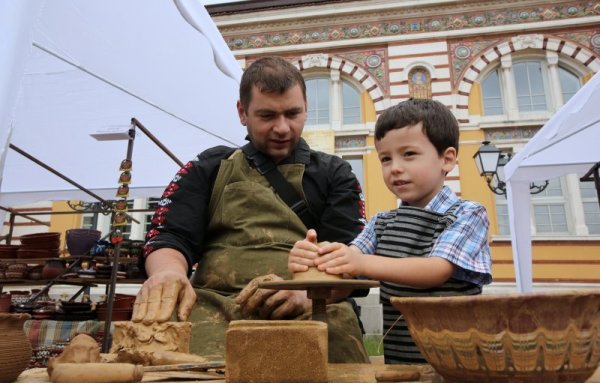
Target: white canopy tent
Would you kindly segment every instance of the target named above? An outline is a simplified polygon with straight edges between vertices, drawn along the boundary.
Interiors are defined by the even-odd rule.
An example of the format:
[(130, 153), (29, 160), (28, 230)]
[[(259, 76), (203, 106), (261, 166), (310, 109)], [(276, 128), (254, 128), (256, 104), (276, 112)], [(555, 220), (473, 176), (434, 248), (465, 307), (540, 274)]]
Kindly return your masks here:
[[(245, 129), (240, 125), (235, 108), (241, 69), (204, 7), (197, 0), (114, 0), (92, 1), (66, 0), (0, 1), (0, 33), (4, 40), (0, 50), (0, 205), (9, 207), (38, 201), (76, 199), (94, 201), (91, 197), (9, 148), (11, 143), (105, 199), (115, 199), (120, 162), (126, 157), (127, 141), (98, 141), (90, 135), (100, 131), (127, 131), (132, 116), (138, 120), (184, 163), (203, 150), (216, 145), (238, 146), (244, 143)], [(130, 198), (159, 196), (178, 169), (178, 165), (138, 130), (134, 144)]]
[(532, 267), (529, 187), (531, 182), (547, 180), (571, 173), (576, 173), (581, 176), (588, 172), (600, 159), (600, 113), (599, 109), (600, 91), (600, 74), (597, 74), (590, 80), (546, 123), (514, 158), (509, 161), (505, 168), (511, 237), (518, 291), (529, 293), (532, 289)]

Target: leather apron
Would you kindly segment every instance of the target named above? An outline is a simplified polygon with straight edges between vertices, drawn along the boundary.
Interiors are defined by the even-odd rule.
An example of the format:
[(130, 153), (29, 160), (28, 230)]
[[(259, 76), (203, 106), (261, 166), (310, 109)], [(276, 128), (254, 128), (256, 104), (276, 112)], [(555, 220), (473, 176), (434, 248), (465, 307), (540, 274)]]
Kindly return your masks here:
[[(224, 359), (225, 334), (229, 321), (234, 320), (259, 318), (242, 318), (239, 306), (233, 301), (242, 288), (255, 277), (272, 273), (289, 280), (291, 276), (287, 269), (288, 254), (295, 242), (304, 238), (307, 229), (298, 217), (274, 192), (265, 177), (249, 165), (242, 152), (238, 150), (227, 159), (221, 161), (209, 204), (210, 220), (202, 257), (192, 279), (197, 295), (197, 302), (189, 318), (193, 325), (191, 352), (213, 359)], [(348, 302), (328, 305), (329, 361), (333, 363), (363, 363), (368, 361), (356, 315)], [(304, 164), (285, 164), (277, 167), (291, 185), (303, 196), (302, 185)], [(310, 312), (294, 319), (310, 319)]]
[[(417, 257), (428, 257), (435, 242), (441, 233), (457, 219), (454, 213), (460, 204), (456, 203), (444, 214), (414, 207), (402, 206), (393, 211), (392, 215), (379, 218), (375, 225), (375, 230), (378, 242), (375, 254), (394, 258)], [(481, 288), (471, 283), (457, 280), (451, 278), (442, 285), (433, 288), (423, 289), (381, 281), (380, 286), (380, 302), (383, 308), (384, 354), (386, 364), (412, 364), (427, 363), (411, 337), (406, 322), (399, 312), (390, 304), (390, 297), (399, 296), (408, 296), (413, 297), (430, 296), (472, 295), (481, 293)]]

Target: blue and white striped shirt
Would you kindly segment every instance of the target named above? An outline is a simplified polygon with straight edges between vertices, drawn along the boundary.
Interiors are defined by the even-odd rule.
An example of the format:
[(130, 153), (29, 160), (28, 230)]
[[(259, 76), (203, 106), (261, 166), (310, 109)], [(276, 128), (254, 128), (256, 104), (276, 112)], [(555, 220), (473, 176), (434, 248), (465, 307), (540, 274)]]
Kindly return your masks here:
[[(491, 283), (492, 279), (491, 272), (491, 258), (488, 240), (488, 231), (489, 223), (485, 208), (476, 202), (468, 201), (461, 201), (455, 212), (457, 219), (440, 234), (433, 246), (430, 255), (443, 258), (457, 266), (453, 278), (460, 280), (470, 282), (479, 286)], [(378, 217), (384, 217), (391, 213), (388, 211), (376, 213), (378, 214), (371, 218), (363, 230), (351, 243), (360, 249), (363, 254), (373, 254), (378, 244), (374, 228)], [(445, 185), (440, 192), (429, 202), (425, 209), (444, 214), (460, 199)]]

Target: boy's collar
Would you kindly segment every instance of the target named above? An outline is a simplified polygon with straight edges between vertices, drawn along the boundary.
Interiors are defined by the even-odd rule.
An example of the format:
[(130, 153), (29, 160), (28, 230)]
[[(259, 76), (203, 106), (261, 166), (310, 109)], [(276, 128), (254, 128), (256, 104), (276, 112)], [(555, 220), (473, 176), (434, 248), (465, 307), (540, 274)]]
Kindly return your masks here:
[[(423, 209), (438, 212), (444, 212), (451, 206), (455, 204), (458, 198), (452, 191), (448, 186), (444, 185), (441, 189)], [(403, 202), (402, 201), (401, 206), (411, 206)]]

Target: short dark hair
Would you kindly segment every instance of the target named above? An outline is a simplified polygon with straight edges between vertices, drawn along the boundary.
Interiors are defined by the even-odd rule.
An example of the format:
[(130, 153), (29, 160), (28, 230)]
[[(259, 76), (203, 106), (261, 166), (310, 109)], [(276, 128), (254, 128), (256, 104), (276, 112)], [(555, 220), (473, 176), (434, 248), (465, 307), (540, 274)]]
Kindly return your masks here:
[(455, 148), (458, 154), (459, 129), (457, 120), (449, 109), (442, 102), (426, 99), (409, 99), (387, 109), (379, 116), (375, 126), (375, 136), (376, 140), (381, 140), (388, 131), (414, 125), (422, 122), (423, 129), (424, 133), (440, 155), (449, 147)]
[(304, 99), (306, 101), (306, 86), (303, 78), (299, 70), (293, 65), (281, 57), (273, 56), (267, 56), (259, 59), (252, 63), (244, 72), (241, 79), (240, 88), (240, 101), (244, 109), (247, 110), (251, 100), (252, 89), (255, 84), (261, 93), (271, 93), (282, 94), (297, 84), (300, 85)]

